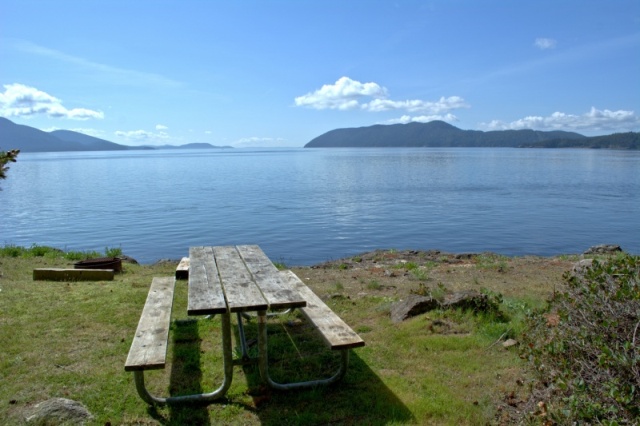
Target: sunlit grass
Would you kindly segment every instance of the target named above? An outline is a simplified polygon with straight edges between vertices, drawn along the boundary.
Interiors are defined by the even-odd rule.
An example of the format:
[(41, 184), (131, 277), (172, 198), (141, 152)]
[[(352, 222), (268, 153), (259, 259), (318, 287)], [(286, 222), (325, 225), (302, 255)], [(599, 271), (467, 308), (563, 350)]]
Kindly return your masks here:
[[(64, 397), (83, 402), (96, 417), (95, 424), (243, 424), (255, 425), (360, 424), (487, 424), (493, 420), (498, 402), (525, 368), (516, 351), (510, 351), (492, 343), (510, 329), (517, 331), (528, 301), (509, 299), (501, 307), (508, 313), (509, 321), (463, 312), (434, 312), (392, 325), (388, 311), (395, 298), (377, 295), (381, 284), (374, 280), (364, 284), (371, 293), (359, 298), (342, 297), (325, 299), (327, 304), (362, 336), (368, 346), (353, 351), (347, 376), (337, 386), (292, 392), (274, 392), (263, 386), (255, 365), (234, 366), (234, 381), (225, 399), (209, 405), (188, 408), (166, 407), (150, 410), (136, 393), (132, 374), (124, 371), (124, 364), (153, 276), (174, 275), (176, 264), (124, 265), (124, 271), (109, 282), (44, 282), (31, 280), (33, 267), (65, 267), (71, 260), (58, 251), (36, 247), (25, 249), (11, 246), (0, 249), (0, 340), (3, 346), (0, 355), (0, 419), (8, 419), (8, 424), (20, 423), (29, 406), (52, 397)], [(186, 316), (187, 282), (177, 281), (166, 369), (147, 373), (147, 386), (151, 392), (163, 396), (213, 391), (221, 384), (220, 317), (192, 319)], [(268, 320), (270, 367), (273, 378), (283, 382), (321, 378), (333, 374), (339, 363), (339, 355), (328, 350), (297, 312)], [(247, 338), (255, 339), (258, 327), (254, 318), (246, 323)], [(432, 325), (435, 319), (451, 324), (445, 332)], [(331, 291), (345, 291), (345, 285), (336, 282)]]

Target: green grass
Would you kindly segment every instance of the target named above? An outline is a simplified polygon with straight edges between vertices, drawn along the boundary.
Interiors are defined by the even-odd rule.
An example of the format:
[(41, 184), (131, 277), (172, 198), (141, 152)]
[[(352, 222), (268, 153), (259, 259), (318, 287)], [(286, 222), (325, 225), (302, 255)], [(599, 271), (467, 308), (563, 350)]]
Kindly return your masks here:
[[(3, 424), (20, 424), (32, 405), (51, 397), (64, 397), (83, 402), (95, 416), (94, 424), (152, 424), (307, 425), (311, 424), (370, 425), (438, 424), (449, 425), (484, 425), (493, 423), (498, 404), (526, 369), (517, 353), (492, 344), (508, 329), (517, 329), (518, 314), (528, 302), (513, 300), (504, 302), (512, 322), (458, 312), (427, 314), (395, 325), (390, 322), (389, 309), (395, 298), (371, 294), (356, 298), (333, 298), (325, 302), (363, 337), (367, 346), (352, 351), (349, 370), (343, 381), (332, 387), (290, 392), (271, 391), (262, 384), (255, 366), (235, 366), (232, 385), (225, 399), (203, 406), (150, 408), (137, 396), (132, 374), (124, 371), (124, 364), (153, 275), (174, 275), (176, 265), (126, 265), (113, 282), (54, 282), (32, 281), (31, 274), (34, 267), (66, 267), (72, 262), (65, 253), (37, 248), (23, 249), (11, 246), (0, 249), (0, 343), (0, 418)], [(219, 317), (193, 319), (186, 316), (187, 282), (177, 281), (166, 369), (149, 372), (146, 376), (149, 391), (164, 396), (213, 391), (222, 383)], [(297, 312), (268, 320), (270, 369), (275, 381), (306, 380), (328, 376), (337, 368), (339, 356), (327, 350)], [(457, 333), (435, 333), (428, 327), (435, 319), (446, 320)], [(248, 339), (256, 337), (257, 323), (251, 319), (245, 326)], [(376, 289), (381, 285), (372, 280), (366, 287)]]
[(51, 259), (81, 260), (100, 257), (114, 257), (121, 256), (122, 252), (121, 248), (114, 248), (106, 247), (104, 253), (93, 251), (65, 251), (51, 247), (34, 244), (30, 247), (26, 248), (21, 246), (7, 245), (0, 247), (0, 257), (4, 257), (15, 258), (19, 257), (24, 258), (45, 257)]

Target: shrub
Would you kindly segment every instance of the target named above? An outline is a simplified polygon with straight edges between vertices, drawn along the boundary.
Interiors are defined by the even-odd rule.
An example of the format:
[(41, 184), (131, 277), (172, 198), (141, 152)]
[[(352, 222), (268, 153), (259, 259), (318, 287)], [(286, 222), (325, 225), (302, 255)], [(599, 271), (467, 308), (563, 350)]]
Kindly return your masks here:
[(540, 387), (548, 400), (537, 403), (546, 409), (538, 413), (559, 424), (638, 424), (640, 417), (640, 282), (640, 256), (624, 255), (602, 261), (594, 260), (591, 266), (577, 272), (564, 274), (567, 290), (554, 296), (545, 311), (531, 315), (524, 352), (535, 368)]

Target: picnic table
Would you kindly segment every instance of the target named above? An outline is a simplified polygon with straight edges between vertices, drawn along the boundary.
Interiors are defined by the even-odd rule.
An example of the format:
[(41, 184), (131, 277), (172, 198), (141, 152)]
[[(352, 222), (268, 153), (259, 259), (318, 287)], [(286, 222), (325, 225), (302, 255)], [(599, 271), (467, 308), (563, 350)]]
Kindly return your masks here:
[[(137, 390), (142, 399), (152, 405), (191, 402), (209, 402), (223, 397), (231, 385), (233, 374), (233, 366), (246, 363), (249, 359), (243, 321), (253, 311), (258, 323), (258, 357), (251, 360), (257, 363), (262, 381), (273, 389), (290, 390), (331, 384), (338, 381), (346, 374), (350, 348), (364, 346), (365, 342), (291, 271), (279, 271), (256, 244), (235, 246), (193, 247), (189, 248), (188, 294), (187, 314), (194, 316), (221, 315), (221, 326), (224, 379), (219, 388), (209, 393), (164, 397), (155, 396), (149, 393), (144, 384), (144, 370), (165, 368), (166, 353), (175, 281), (173, 277), (154, 277), (125, 366), (125, 371), (133, 371)], [(328, 347), (341, 352), (341, 362), (338, 371), (330, 377), (310, 381), (291, 383), (277, 383), (269, 375), (267, 323), (269, 311), (280, 311), (298, 309), (322, 336)], [(234, 312), (237, 316), (238, 334), (237, 340), (242, 350), (242, 359), (234, 359), (232, 345), (231, 316)]]

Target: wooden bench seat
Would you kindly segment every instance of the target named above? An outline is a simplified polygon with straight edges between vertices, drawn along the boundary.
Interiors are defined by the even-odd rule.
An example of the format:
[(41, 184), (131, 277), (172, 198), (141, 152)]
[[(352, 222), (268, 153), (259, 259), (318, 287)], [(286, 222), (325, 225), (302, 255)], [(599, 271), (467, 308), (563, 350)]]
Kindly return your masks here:
[(189, 277), (189, 272), (190, 258), (188, 257), (183, 257), (179, 263), (176, 269), (175, 275), (176, 279), (188, 279)]
[(342, 350), (365, 346), (365, 342), (307, 286), (291, 271), (286, 270), (280, 272), (285, 280), (299, 293), (301, 297), (307, 301), (307, 306), (299, 309), (311, 324), (312, 323), (323, 338), (326, 344), (333, 350)]
[(175, 277), (154, 277), (151, 285), (125, 365), (125, 371), (138, 371), (154, 369), (161, 369), (165, 368), (168, 338), (175, 283)]

